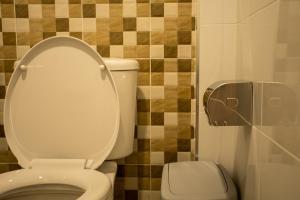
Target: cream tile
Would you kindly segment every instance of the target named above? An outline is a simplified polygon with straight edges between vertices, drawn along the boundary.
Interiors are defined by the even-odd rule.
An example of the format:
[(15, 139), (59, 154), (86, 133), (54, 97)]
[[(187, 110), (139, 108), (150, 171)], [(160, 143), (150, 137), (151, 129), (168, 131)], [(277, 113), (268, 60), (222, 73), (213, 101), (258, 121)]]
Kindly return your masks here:
[(69, 21), (69, 31), (72, 32), (82, 32), (82, 27), (83, 29), (82, 24), (82, 19), (80, 18), (70, 18)]
[(162, 17), (155, 17), (151, 18), (151, 31), (164, 31), (164, 18)]
[(178, 3), (164, 3), (164, 16), (167, 17), (177, 17), (178, 15)]
[(149, 31), (150, 29), (150, 18), (148, 17), (137, 17), (137, 31)]
[(29, 4), (28, 7), (28, 12), (29, 18), (42, 18), (42, 4)]
[(55, 4), (55, 17), (58, 18), (68, 18), (69, 16), (69, 4)]
[(164, 115), (164, 125), (177, 125), (178, 123), (178, 115), (177, 113), (165, 112)]
[(137, 91), (137, 99), (150, 99), (150, 87), (148, 86), (138, 86)]
[(162, 126), (151, 126), (151, 139), (163, 139), (164, 137), (164, 127)]
[(83, 32), (96, 32), (96, 18), (83, 18)]
[(135, 31), (124, 31), (123, 34), (123, 44), (126, 45), (136, 45), (137, 43), (137, 32)]
[(164, 58), (164, 46), (162, 45), (151, 45), (150, 48), (150, 57), (153, 58)]
[(164, 87), (162, 86), (152, 86), (151, 89), (151, 99), (164, 99)]
[(150, 152), (151, 165), (152, 164), (162, 164), (160, 165), (164, 164), (164, 152)]
[(96, 17), (99, 18), (108, 18), (110, 17), (109, 12), (109, 4), (96, 4)]
[(20, 59), (30, 50), (30, 46), (17, 46), (17, 58)]
[(188, 58), (192, 58), (192, 46), (190, 45), (178, 45), (178, 58), (186, 59)]
[(123, 49), (123, 45), (111, 45), (110, 48), (110, 56), (112, 57), (123, 58), (124, 54)]
[(16, 32), (30, 32), (29, 21), (28, 19), (20, 18), (16, 18)]
[(137, 7), (136, 9), (137, 4), (135, 3), (126, 3), (128, 4), (123, 4), (123, 17), (136, 17), (137, 15)]
[(13, 18), (2, 18), (2, 32), (15, 32), (16, 30), (16, 20)]
[(178, 78), (177, 73), (173, 72), (165, 72), (164, 75), (164, 85), (178, 85)]

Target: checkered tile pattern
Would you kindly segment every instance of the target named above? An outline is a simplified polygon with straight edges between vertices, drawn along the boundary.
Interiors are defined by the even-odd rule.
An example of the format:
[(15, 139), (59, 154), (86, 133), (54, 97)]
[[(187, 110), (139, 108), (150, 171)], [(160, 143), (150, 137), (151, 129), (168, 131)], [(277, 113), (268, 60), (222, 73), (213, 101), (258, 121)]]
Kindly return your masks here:
[[(13, 64), (16, 59), (20, 59), (30, 48), (43, 39), (58, 35), (72, 36), (84, 40), (100, 53), (104, 57), (132, 58), (138, 60), (140, 67), (138, 75), (137, 102), (137, 120), (134, 144), (134, 153), (126, 158), (118, 160), (118, 175), (115, 194), (116, 199), (159, 199), (162, 167), (165, 163), (177, 161), (193, 160), (194, 152), (195, 96), (195, 3), (190, 0), (56, 0), (1, 0), (0, 41), (0, 102), (2, 106), (5, 93), (5, 88), (13, 71)], [(3, 126), (0, 126), (0, 173), (18, 168), (15, 158), (10, 152), (5, 140)], [(2, 114), (0, 118), (2, 124)]]

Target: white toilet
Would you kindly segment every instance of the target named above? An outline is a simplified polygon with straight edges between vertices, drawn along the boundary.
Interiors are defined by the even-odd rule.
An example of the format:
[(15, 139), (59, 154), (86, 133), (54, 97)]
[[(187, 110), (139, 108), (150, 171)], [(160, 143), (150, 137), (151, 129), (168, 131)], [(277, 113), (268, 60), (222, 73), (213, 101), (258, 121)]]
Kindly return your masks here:
[(185, 162), (179, 162), (166, 164), (163, 169), (161, 188), (161, 194), (162, 200), (237, 200), (237, 192), (234, 184), (231, 178), (223, 167), (211, 161), (187, 161)]
[(33, 47), (17, 64), (7, 89), (4, 112), (4, 124), (7, 141), (18, 162), (24, 169), (8, 172), (0, 175), (0, 199), (15, 200), (100, 200), (113, 199), (113, 188), (117, 167), (115, 162), (104, 161), (128, 156), (133, 150), (134, 124), (135, 116), (136, 88), (138, 64), (135, 60), (115, 59), (104, 59), (87, 44), (80, 40), (70, 37), (54, 37), (45, 40)]

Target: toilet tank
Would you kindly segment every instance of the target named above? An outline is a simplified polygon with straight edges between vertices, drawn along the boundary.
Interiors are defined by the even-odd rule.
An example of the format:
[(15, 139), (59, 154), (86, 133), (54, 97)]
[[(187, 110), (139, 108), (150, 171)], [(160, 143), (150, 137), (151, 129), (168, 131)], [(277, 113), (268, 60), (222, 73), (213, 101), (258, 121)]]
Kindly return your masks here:
[(108, 58), (104, 58), (104, 62), (111, 72), (114, 79), (115, 83), (118, 93), (120, 105), (120, 124), (118, 137), (115, 145), (107, 160), (116, 159), (122, 158), (127, 156), (133, 152), (134, 131), (135, 125), (136, 103), (136, 95), (138, 66), (138, 62), (134, 60), (126, 59)]

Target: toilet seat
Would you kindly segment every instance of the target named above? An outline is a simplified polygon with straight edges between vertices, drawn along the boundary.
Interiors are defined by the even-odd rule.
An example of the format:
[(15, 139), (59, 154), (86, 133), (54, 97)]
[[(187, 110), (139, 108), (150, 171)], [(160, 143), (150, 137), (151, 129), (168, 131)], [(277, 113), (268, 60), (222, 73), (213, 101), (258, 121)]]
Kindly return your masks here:
[(4, 125), (6, 138), (9, 146), (21, 166), (26, 169), (0, 174), (0, 195), (8, 191), (26, 186), (45, 184), (64, 184), (77, 186), (87, 191), (77, 200), (96, 200), (104, 199), (111, 187), (111, 183), (105, 175), (95, 169), (101, 165), (110, 153), (114, 146), (118, 136), (120, 116), (119, 99), (114, 81), (101, 56), (86, 43), (78, 39), (70, 37), (53, 37), (42, 41), (33, 47), (18, 63), (8, 85), (4, 106)]
[(39, 170), (25, 169), (21, 169), (1, 174), (0, 189), (0, 194), (3, 194), (9, 191), (20, 188), (28, 186), (38, 185), (45, 184), (61, 184), (73, 186), (83, 189), (85, 192), (76, 200), (99, 200), (106, 199), (107, 193), (111, 188), (111, 184), (109, 180), (105, 175), (94, 170), (67, 170), (69, 171), (61, 170), (47, 170), (43, 169)]

